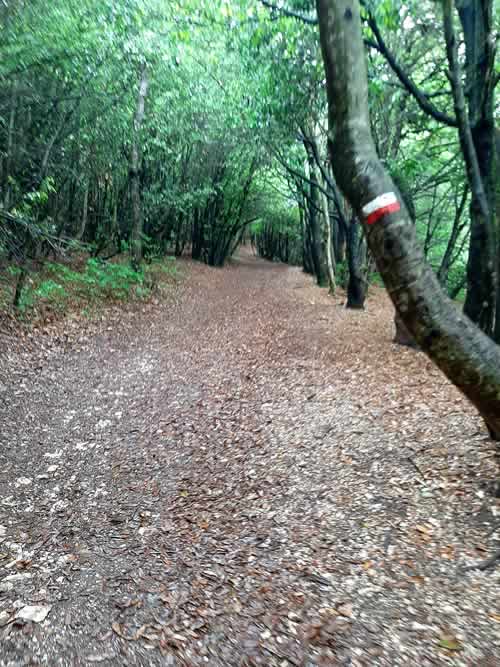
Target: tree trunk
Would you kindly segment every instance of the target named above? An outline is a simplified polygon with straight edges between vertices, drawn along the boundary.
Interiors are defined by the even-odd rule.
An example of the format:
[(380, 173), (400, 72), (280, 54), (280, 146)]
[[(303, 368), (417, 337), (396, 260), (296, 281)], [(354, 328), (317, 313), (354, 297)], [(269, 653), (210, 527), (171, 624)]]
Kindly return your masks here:
[(175, 257), (180, 257), (182, 254), (184, 248), (183, 237), (184, 213), (180, 212), (178, 218), (176, 227), (175, 238), (175, 252), (174, 250)]
[[(321, 198), (324, 221), (326, 254), (326, 261), (328, 281), (329, 291), (332, 295), (335, 294), (336, 286), (335, 263), (335, 259), (333, 253), (332, 228), (332, 223), (330, 218), (329, 203), (328, 198), (324, 192), (321, 192), (320, 196)], [(324, 189), (327, 189), (328, 185), (325, 180), (324, 185)]]
[(62, 116), (61, 115), (60, 121), (54, 133), (47, 143), (44, 153), (39, 173), (39, 181), (41, 184), (48, 175), (49, 167), (49, 162), (52, 151), (56, 143), (75, 110), (76, 106)]
[[(447, 31), (447, 47), (459, 132), (471, 190), (471, 202), (470, 207), (471, 229), (467, 275), (467, 291), (464, 312), (487, 333), (491, 334), (494, 325), (497, 285), (494, 211), (495, 207), (494, 156), (494, 87), (492, 83), (495, 72), (494, 62), (496, 45), (494, 35), (492, 16), (492, 0), (457, 0), (456, 4), (464, 33), (466, 60), (466, 94), (468, 105), (468, 119), (466, 112), (456, 51), (457, 45), (452, 43), (453, 39), (452, 9), (451, 0), (444, 0), (445, 27)], [(475, 174), (470, 175), (474, 155), (476, 159)], [(452, 60), (455, 49), (455, 75)], [(464, 141), (472, 145), (464, 147)]]
[[(395, 334), (393, 342), (400, 345), (413, 348), (418, 348), (418, 345), (411, 334), (408, 330), (397, 310), (396, 311), (394, 316)], [(405, 206), (409, 214), (413, 225), (416, 223), (416, 213), (414, 203), (407, 182), (400, 176), (392, 176), (395, 184), (401, 196)], [(426, 256), (426, 250), (424, 245), (424, 253)]]
[(115, 245), (117, 253), (119, 253), (121, 248), (120, 235), (120, 229), (118, 221), (118, 192), (114, 192), (114, 197), (112, 213), (111, 230), (111, 237), (112, 241)]
[[(500, 129), (495, 129), (495, 161), (494, 165), (495, 201), (495, 209), (497, 225), (497, 275), (500, 281)], [(494, 339), (500, 346), (500, 285), (497, 290), (496, 322), (495, 325)]]
[(139, 270), (143, 255), (143, 246), (142, 242), (143, 230), (143, 217), (141, 197), (140, 175), (141, 157), (141, 150), (140, 146), (141, 138), (141, 132), (145, 111), (145, 102), (148, 86), (148, 82), (146, 64), (142, 63), (140, 72), (139, 87), (136, 111), (134, 121), (134, 127), (130, 169), (132, 209), (133, 216), (132, 227), (130, 237), (130, 251), (132, 268)]
[(389, 294), (405, 325), (422, 349), (477, 408), (485, 420), (492, 437), (500, 440), (500, 349), (465, 316), (461, 314), (443, 292), (433, 271), (426, 262), (416, 237), (414, 226), (394, 183), (377, 156), (370, 129), (367, 74), (358, 0), (317, 0), (321, 43), (326, 74), (331, 134), (329, 143), (336, 180), (365, 226), (368, 241)]
[(194, 211), (193, 218), (192, 245), (192, 258), (196, 260), (200, 260), (202, 255), (204, 236), (204, 220), (200, 213), (199, 209), (197, 206)]
[(85, 183), (84, 193), (83, 200), (83, 206), (81, 222), (80, 227), (76, 236), (76, 240), (81, 241), (84, 236), (87, 224), (88, 214), (88, 208), (89, 186), (88, 179)]
[(337, 237), (336, 248), (336, 258), (339, 263), (342, 263), (346, 261), (347, 251), (347, 237), (348, 227), (345, 223), (345, 221), (340, 215), (337, 219), (337, 232), (336, 239)]
[(396, 311), (394, 319), (395, 329), (395, 333), (394, 337), (393, 342), (400, 345), (413, 348), (419, 348), (413, 337), (408, 330), (401, 317), (397, 311)]
[(305, 207), (301, 208), (302, 214), (303, 249), (303, 266), (304, 272), (314, 276), (314, 266), (312, 257), (311, 242), (311, 237), (308, 211)]
[(309, 176), (310, 182), (310, 196), (308, 200), (310, 235), (310, 248), (315, 277), (319, 286), (324, 286), (326, 282), (325, 259), (323, 250), (323, 236), (321, 228), (321, 216), (317, 214), (321, 210), (319, 207), (319, 194), (317, 172), (313, 154), (307, 141), (305, 145), (308, 158)]
[(13, 300), (13, 304), (14, 308), (19, 309), (21, 302), (22, 294), (26, 281), (28, 274), (28, 272), (25, 265), (21, 265), (19, 273), (16, 282), (15, 291)]
[(346, 307), (353, 309), (364, 309), (367, 281), (362, 268), (360, 261), (359, 247), (360, 243), (360, 226), (353, 216), (348, 228), (347, 241), (347, 255), (349, 274), (349, 278), (347, 288), (347, 300)]

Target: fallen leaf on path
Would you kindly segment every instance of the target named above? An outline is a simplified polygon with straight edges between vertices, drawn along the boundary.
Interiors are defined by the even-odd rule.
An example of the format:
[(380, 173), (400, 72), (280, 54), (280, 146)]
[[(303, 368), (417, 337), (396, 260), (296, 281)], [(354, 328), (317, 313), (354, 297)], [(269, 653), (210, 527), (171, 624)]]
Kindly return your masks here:
[(120, 601), (116, 602), (116, 606), (121, 609), (124, 609), (136, 606), (142, 606), (142, 603), (140, 599), (129, 599), (131, 600)]
[(10, 619), (10, 616), (8, 612), (4, 611), (0, 612), (0, 627), (2, 627), (8, 623), (9, 623)]
[(17, 618), (38, 623), (42, 622), (45, 620), (51, 609), (51, 606), (35, 606), (26, 606), (20, 609), (15, 618)]
[(439, 643), (439, 647), (451, 651), (458, 651), (463, 650), (463, 646), (459, 640), (455, 637), (451, 635), (445, 635), (440, 638)]
[(353, 614), (353, 607), (351, 603), (344, 603), (337, 607), (337, 612), (342, 616), (350, 618)]
[(122, 627), (119, 623), (115, 622), (113, 622), (111, 627), (114, 632), (120, 637), (126, 640), (130, 640), (131, 638), (124, 634)]
[(95, 654), (97, 655), (89, 655), (85, 657), (85, 660), (92, 663), (104, 662), (105, 660), (109, 660), (113, 658), (115, 656), (111, 654), (105, 654), (99, 655)]

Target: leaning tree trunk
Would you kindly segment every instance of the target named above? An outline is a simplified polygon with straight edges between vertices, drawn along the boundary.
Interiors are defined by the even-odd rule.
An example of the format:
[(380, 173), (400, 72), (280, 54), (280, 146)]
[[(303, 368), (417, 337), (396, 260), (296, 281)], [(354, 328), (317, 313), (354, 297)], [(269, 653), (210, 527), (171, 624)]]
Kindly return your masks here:
[(130, 253), (132, 266), (135, 270), (139, 269), (143, 254), (143, 246), (142, 242), (143, 230), (143, 218), (141, 198), (140, 177), (140, 172), (141, 152), (140, 148), (141, 130), (144, 118), (145, 110), (145, 102), (148, 86), (147, 72), (145, 62), (141, 67), (136, 111), (134, 119), (134, 134), (132, 146), (130, 168), (131, 192), (133, 219), (130, 237)]
[(331, 135), (329, 143), (336, 180), (365, 226), (368, 242), (389, 294), (404, 323), (422, 349), (477, 408), (485, 420), (492, 437), (500, 441), (500, 349), (465, 316), (461, 314), (442, 290), (434, 273), (425, 259), (408, 212), (391, 178), (377, 156), (370, 128), (366, 61), (361, 33), (359, 0), (317, 0), (321, 44), (325, 66)]
[[(413, 348), (418, 348), (418, 345), (406, 326), (397, 310), (396, 311), (394, 317), (395, 333), (393, 342), (400, 345)], [(408, 211), (412, 224), (415, 225), (416, 221), (416, 214), (412, 196), (405, 180), (400, 175), (392, 176), (392, 177), (405, 205), (407, 211)]]
[(418, 346), (410, 332), (408, 330), (398, 311), (396, 311), (394, 319), (395, 328), (395, 332), (393, 342), (400, 345), (412, 348), (417, 348)]

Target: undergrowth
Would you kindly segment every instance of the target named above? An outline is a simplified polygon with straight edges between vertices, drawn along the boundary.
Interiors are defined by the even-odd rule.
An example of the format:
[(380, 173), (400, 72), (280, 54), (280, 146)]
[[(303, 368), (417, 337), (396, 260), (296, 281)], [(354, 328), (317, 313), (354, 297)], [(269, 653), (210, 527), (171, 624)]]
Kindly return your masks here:
[[(63, 315), (68, 312), (79, 309), (82, 315), (90, 316), (106, 303), (148, 299), (155, 291), (161, 291), (178, 276), (178, 270), (174, 258), (169, 257), (161, 260), (154, 260), (147, 264), (139, 271), (133, 270), (128, 262), (111, 262), (92, 258), (88, 259), (79, 267), (75, 261), (72, 265), (55, 262), (46, 262), (38, 271), (30, 271), (27, 277), (15, 312), (20, 319), (29, 320), (52, 314)], [(21, 269), (10, 265), (0, 278), (0, 310), (13, 310), (12, 304), (15, 287)]]

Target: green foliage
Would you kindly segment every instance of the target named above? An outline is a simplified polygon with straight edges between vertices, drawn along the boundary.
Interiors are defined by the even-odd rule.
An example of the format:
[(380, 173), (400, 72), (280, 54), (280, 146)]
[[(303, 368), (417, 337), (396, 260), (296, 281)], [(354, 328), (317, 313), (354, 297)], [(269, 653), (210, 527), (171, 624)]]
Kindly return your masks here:
[(11, 265), (6, 268), (6, 273), (10, 276), (17, 277), (21, 274), (22, 268), (17, 265)]
[(17, 207), (13, 209), (12, 213), (21, 217), (32, 218), (36, 218), (39, 210), (49, 201), (49, 197), (51, 194), (56, 192), (54, 179), (50, 176), (43, 179), (38, 188), (35, 189), (28, 192), (23, 195), (21, 201)]
[(100, 292), (109, 298), (122, 299), (126, 297), (134, 286), (141, 286), (144, 280), (144, 276), (142, 272), (135, 271), (127, 264), (116, 264), (103, 262), (96, 259), (89, 259), (86, 270), (82, 277), (85, 284), (93, 291)]
[(55, 282), (54, 280), (49, 279), (42, 282), (33, 292), (33, 296), (41, 300), (52, 301), (56, 302), (63, 298), (67, 296), (67, 292), (61, 284)]
[[(79, 308), (84, 309), (89, 313), (108, 301), (121, 301), (133, 299), (147, 299), (157, 286), (159, 276), (163, 280), (178, 277), (178, 273), (174, 258), (168, 258), (163, 261), (154, 261), (139, 272), (134, 271), (128, 263), (112, 263), (90, 258), (81, 271), (60, 263), (46, 263), (41, 272), (31, 274), (27, 285), (23, 291), (19, 307), (20, 312), (26, 315), (33, 314), (38, 310), (47, 308), (60, 312), (65, 312)], [(16, 267), (9, 267), (8, 272), (16, 278), (20, 270)]]
[[(304, 174), (303, 129), (317, 134), (322, 161), (326, 158), (327, 110), (317, 29), (263, 5), (259, 0), (174, 0), (71, 0), (55, 2), (23, 1), (0, 3), (2, 38), (0, 46), (0, 154), (5, 175), (0, 178), (0, 206), (8, 190), (10, 210), (33, 221), (50, 236), (80, 239), (82, 212), (87, 201), (87, 221), (82, 240), (93, 254), (106, 257), (129, 252), (132, 223), (130, 156), (137, 139), (140, 153), (140, 199), (144, 223), (143, 248), (146, 261), (192, 249), (197, 258), (220, 265), (252, 221), (251, 236), (264, 244), (266, 256), (301, 262), (303, 243), (298, 205), (303, 203), (308, 181), (292, 178), (282, 163)], [(438, 270), (447, 245), (464, 182), (457, 132), (431, 121), (404, 90), (378, 50), (368, 47), (369, 99), (373, 131), (380, 156), (407, 184), (415, 209), (417, 230), (432, 265)], [(386, 42), (404, 68), (435, 105), (446, 111), (451, 109), (441, 26), (434, 1), (368, 0), (363, 6), (374, 14)], [(62, 267), (48, 278), (57, 285), (71, 280), (74, 290), (118, 300), (148, 288), (144, 276), (95, 261), (77, 276), (65, 274)], [(459, 234), (448, 286), (458, 285), (464, 276), (467, 229)], [(139, 74), (145, 64), (149, 86), (141, 135), (136, 137), (135, 126)], [(25, 289), (26, 299), (60, 303), (67, 298), (51, 284)], [(291, 0), (275, 3), (311, 17), (315, 3), (311, 0)], [(37, 238), (28, 251), (46, 256), (48, 251)], [(7, 245), (0, 233), (0, 254), (8, 256)], [(365, 39), (374, 42), (373, 32), (365, 25)], [(81, 250), (81, 243), (75, 240), (69, 251)], [(10, 119), (15, 123), (9, 140)]]

